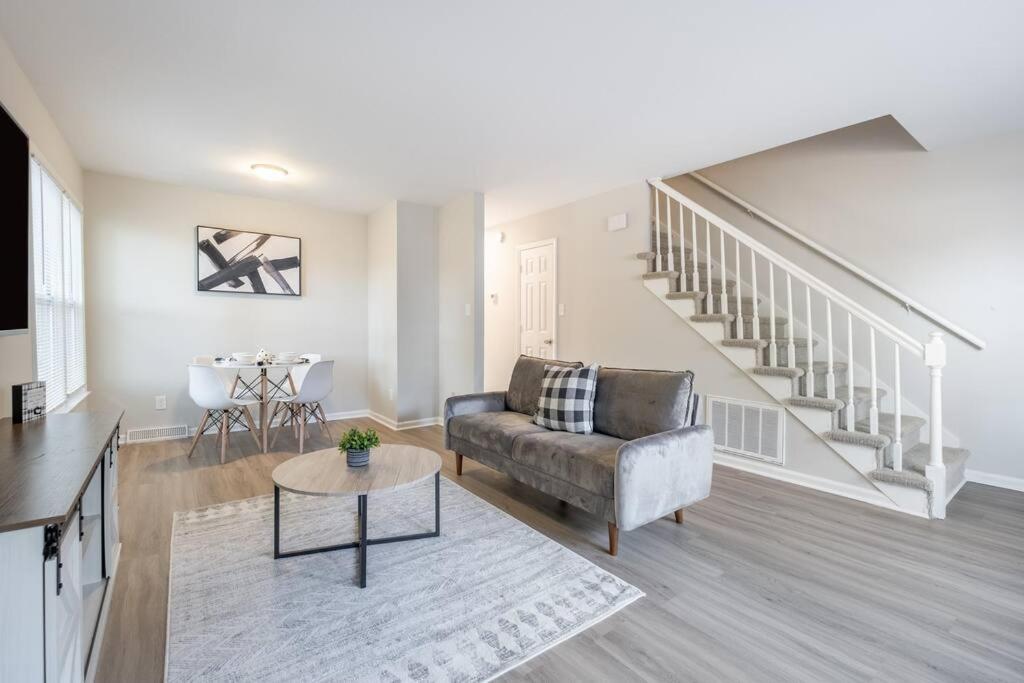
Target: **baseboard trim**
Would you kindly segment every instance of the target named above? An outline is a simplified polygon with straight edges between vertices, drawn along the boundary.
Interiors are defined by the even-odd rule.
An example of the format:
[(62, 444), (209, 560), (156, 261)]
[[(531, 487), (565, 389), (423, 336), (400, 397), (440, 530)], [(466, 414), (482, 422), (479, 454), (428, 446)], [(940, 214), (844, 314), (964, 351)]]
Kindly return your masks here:
[(441, 418), (436, 416), (427, 418), (397, 422), (388, 417), (372, 411), (365, 411), (367, 417), (376, 421), (394, 431), (399, 431), (429, 426), (434, 426), (442, 424)]
[(924, 516), (899, 507), (879, 491), (878, 497), (867, 496), (860, 488), (821, 477), (791, 470), (780, 466), (762, 463), (735, 456), (716, 452), (713, 459), (716, 464), (816, 490), (899, 512), (916, 516)]
[(1007, 476), (970, 469), (965, 469), (965, 475), (966, 481), (983, 484), (1016, 491), (1024, 492), (1024, 478)]

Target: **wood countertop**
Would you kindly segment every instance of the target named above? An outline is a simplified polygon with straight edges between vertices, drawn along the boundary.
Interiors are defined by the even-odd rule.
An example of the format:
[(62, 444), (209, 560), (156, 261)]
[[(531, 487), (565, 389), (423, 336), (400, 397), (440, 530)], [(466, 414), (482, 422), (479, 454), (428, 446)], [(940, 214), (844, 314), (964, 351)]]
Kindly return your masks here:
[(0, 419), (0, 532), (61, 522), (71, 514), (78, 499), (84, 491), (93, 470), (104, 454), (104, 447), (112, 436), (123, 414), (123, 410), (107, 402), (95, 401), (87, 407), (63, 414), (51, 414), (40, 420), (23, 424), (13, 424), (10, 418)]

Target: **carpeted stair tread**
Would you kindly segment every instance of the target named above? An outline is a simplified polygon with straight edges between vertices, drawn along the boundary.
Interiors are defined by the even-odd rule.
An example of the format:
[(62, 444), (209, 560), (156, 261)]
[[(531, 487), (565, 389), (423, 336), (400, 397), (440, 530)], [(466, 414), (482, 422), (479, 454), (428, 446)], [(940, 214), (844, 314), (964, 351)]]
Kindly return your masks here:
[[(930, 458), (930, 444), (921, 443), (903, 453), (903, 471), (912, 471), (923, 475)], [(962, 467), (971, 453), (966, 449), (951, 447), (943, 447), (943, 460), (947, 471)], [(891, 467), (891, 455), (886, 454), (886, 465)]]
[(672, 300), (681, 300), (692, 299), (700, 301), (706, 297), (706, 292), (670, 292), (666, 294), (666, 298)]
[(905, 469), (901, 472), (897, 472), (891, 469), (877, 469), (869, 473), (870, 477), (878, 481), (906, 486), (923, 490), (930, 493), (933, 489), (933, 483), (922, 474)]
[(646, 280), (665, 279), (670, 279), (677, 278), (679, 274), (677, 271), (661, 271), (657, 272), (651, 272), (642, 274), (642, 279)]
[(853, 444), (878, 449), (887, 447), (891, 441), (889, 437), (882, 434), (873, 435), (858, 431), (852, 432), (844, 430), (831, 430), (821, 435), (826, 439), (843, 443)]
[(798, 368), (763, 366), (758, 366), (751, 369), (752, 374), (764, 376), (773, 376), (784, 377), (793, 379), (803, 376), (805, 373), (804, 369)]
[(836, 399), (831, 399), (819, 397), (809, 397), (797, 396), (785, 400), (790, 405), (800, 407), (821, 409), (832, 411), (838, 411), (844, 406), (843, 402)]
[[(903, 415), (901, 421), (901, 441), (902, 436), (919, 430), (926, 424), (926, 420), (916, 416)], [(890, 438), (895, 438), (895, 415), (891, 413), (880, 413), (878, 429), (879, 433), (885, 435)], [(858, 432), (862, 432), (866, 433), (870, 431), (870, 424), (869, 419), (861, 419), (855, 423), (855, 428)]]
[(713, 314), (697, 314), (690, 317), (695, 322), (716, 322), (729, 323), (733, 321), (735, 316), (726, 314), (711, 313)]
[(763, 340), (759, 340), (745, 339), (741, 340), (735, 339), (725, 339), (721, 341), (722, 346), (738, 348), (750, 348), (759, 350), (765, 348), (767, 342)]

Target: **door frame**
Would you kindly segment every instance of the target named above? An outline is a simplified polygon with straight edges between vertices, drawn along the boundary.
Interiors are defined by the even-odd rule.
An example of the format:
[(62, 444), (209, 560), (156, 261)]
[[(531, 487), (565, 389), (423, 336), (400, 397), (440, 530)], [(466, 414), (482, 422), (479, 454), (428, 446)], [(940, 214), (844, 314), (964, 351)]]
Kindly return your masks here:
[(516, 246), (516, 292), (517, 296), (514, 320), (514, 331), (515, 337), (514, 346), (517, 356), (522, 354), (521, 338), (522, 280), (522, 264), (521, 260), (522, 252), (530, 249), (550, 245), (552, 249), (552, 274), (553, 304), (552, 313), (553, 317), (552, 328), (552, 358), (557, 360), (558, 338), (558, 305), (559, 301), (558, 278), (558, 261), (557, 238), (546, 239), (522, 244)]

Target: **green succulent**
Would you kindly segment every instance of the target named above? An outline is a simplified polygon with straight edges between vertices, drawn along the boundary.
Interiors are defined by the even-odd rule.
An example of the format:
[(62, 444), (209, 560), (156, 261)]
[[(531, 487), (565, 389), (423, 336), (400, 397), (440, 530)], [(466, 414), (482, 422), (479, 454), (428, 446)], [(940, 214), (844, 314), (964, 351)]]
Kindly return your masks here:
[(347, 451), (351, 450), (356, 451), (367, 450), (379, 446), (381, 442), (379, 436), (374, 429), (370, 428), (365, 431), (361, 431), (355, 428), (352, 428), (342, 436), (338, 446), (340, 451)]

